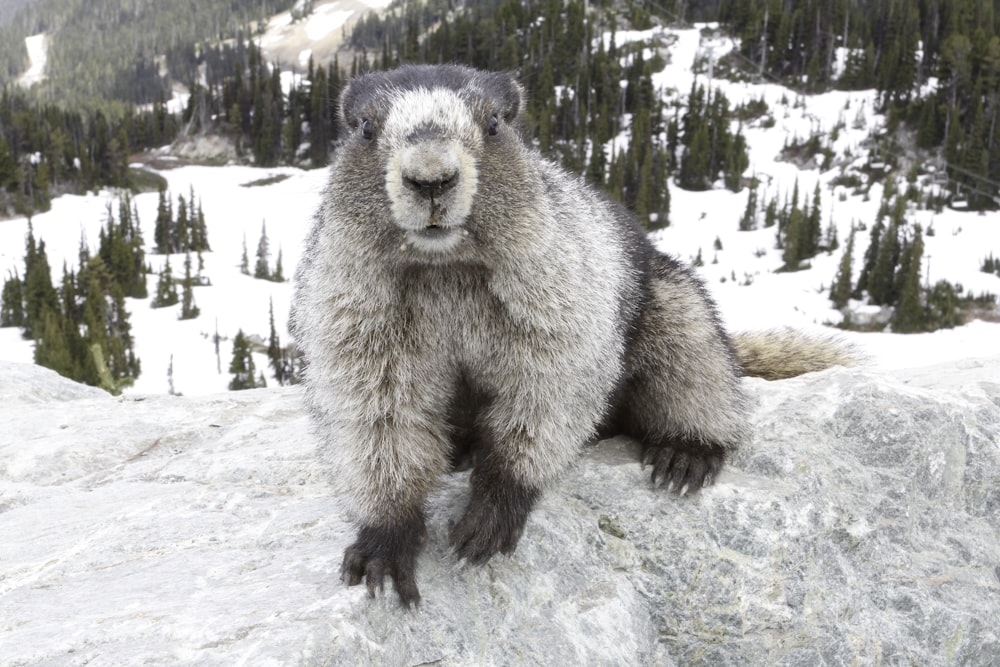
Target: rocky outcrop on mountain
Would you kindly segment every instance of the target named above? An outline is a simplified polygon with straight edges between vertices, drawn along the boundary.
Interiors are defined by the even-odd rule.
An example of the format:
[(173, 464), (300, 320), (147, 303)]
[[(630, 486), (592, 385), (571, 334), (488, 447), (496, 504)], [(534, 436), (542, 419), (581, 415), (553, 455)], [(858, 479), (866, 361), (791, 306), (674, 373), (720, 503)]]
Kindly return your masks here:
[(423, 603), (417, 612), (400, 609), (393, 593), (374, 599), (337, 581), (341, 554), (354, 535), (312, 454), (313, 442), (297, 389), (254, 390), (202, 398), (160, 396), (114, 398), (29, 365), (0, 364), (0, 527), (0, 663), (17, 665), (134, 664), (640, 665), (991, 664), (1000, 652), (1000, 357), (901, 372), (836, 369), (781, 382), (745, 381), (754, 404), (755, 437), (710, 489), (682, 499), (653, 488), (637, 461), (637, 445), (621, 437), (592, 446), (533, 512), (517, 552), (480, 567), (460, 567), (447, 550), (447, 531), (468, 496), (468, 472), (450, 475), (428, 505), (429, 542), (417, 565)]

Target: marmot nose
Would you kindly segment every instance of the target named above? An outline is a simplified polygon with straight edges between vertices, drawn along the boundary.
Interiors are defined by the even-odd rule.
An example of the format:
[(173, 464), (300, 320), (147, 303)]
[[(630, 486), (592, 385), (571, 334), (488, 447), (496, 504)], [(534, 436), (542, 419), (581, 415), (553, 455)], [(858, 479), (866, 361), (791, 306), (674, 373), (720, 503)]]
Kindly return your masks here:
[(443, 175), (439, 178), (435, 179), (428, 179), (403, 175), (402, 181), (405, 187), (414, 191), (426, 198), (436, 198), (456, 186), (459, 176), (458, 171), (454, 171), (449, 174)]

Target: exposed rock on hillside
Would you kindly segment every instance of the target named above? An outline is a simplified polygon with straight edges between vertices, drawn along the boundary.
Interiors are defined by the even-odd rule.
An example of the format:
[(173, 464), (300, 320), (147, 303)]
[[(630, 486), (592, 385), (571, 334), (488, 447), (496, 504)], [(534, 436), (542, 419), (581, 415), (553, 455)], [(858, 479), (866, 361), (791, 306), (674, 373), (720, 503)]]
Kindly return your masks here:
[(989, 664), (1000, 649), (1000, 357), (890, 375), (841, 368), (784, 382), (746, 381), (755, 403), (756, 438), (732, 463), (716, 486), (692, 498), (674, 498), (650, 487), (632, 444), (622, 438), (598, 444), (547, 494), (531, 518), (517, 553), (479, 568), (459, 569), (446, 549), (447, 526), (467, 498), (467, 473), (450, 476), (429, 504), (429, 543), (417, 566), (424, 603), (417, 613), (400, 610), (393, 594), (370, 602), (362, 588), (344, 588), (336, 578), (342, 552), (353, 536), (312, 457), (312, 440), (297, 390), (254, 390), (201, 399), (177, 397), (113, 398), (31, 366), (0, 364), (0, 526), (0, 645), (4, 664), (387, 664), (391, 665), (548, 664)]

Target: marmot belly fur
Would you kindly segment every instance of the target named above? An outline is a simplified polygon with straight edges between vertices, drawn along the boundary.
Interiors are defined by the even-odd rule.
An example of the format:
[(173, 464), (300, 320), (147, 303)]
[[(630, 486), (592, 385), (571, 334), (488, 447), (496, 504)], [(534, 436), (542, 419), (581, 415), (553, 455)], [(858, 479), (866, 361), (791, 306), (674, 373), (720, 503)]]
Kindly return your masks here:
[[(457, 556), (475, 564), (515, 549), (531, 509), (544, 488), (558, 478), (586, 444), (605, 434), (625, 433), (640, 441), (654, 481), (683, 494), (713, 482), (728, 454), (748, 437), (747, 407), (740, 387), (741, 365), (701, 282), (677, 260), (657, 252), (628, 213), (524, 144), (518, 129), (524, 91), (510, 76), (453, 66), (415, 66), (357, 77), (341, 95), (342, 144), (297, 273), (292, 322), (296, 343), (305, 356), (306, 398), (320, 438), (320, 455), (350, 500), (359, 535), (343, 556), (342, 576), (351, 585), (365, 581), (372, 595), (389, 575), (404, 605), (418, 602), (415, 559), (425, 540), (424, 505), (427, 494), (457, 458), (472, 450), (471, 500), (449, 535)], [(818, 357), (821, 368), (839, 359)]]

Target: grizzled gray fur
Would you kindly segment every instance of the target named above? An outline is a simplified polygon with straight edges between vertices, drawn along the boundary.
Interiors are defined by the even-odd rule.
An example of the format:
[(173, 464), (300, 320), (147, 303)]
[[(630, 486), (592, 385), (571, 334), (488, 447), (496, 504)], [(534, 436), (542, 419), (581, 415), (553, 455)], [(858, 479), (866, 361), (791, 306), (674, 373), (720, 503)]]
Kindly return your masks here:
[(654, 250), (629, 213), (541, 156), (521, 139), (518, 126), (524, 102), (522, 87), (509, 76), (453, 66), (414, 66), (355, 78), (340, 98), (341, 127), (347, 138), (339, 149), (296, 279), (292, 329), (306, 360), (306, 396), (320, 439), (320, 455), (351, 502), (359, 537), (345, 552), (342, 575), (350, 585), (365, 581), (372, 595), (389, 575), (404, 605), (419, 602), (414, 562), (426, 538), (423, 507), (428, 493), (457, 460), (472, 461), (472, 498), (449, 535), (457, 557), (476, 564), (515, 549), (532, 507), (542, 491), (565, 471), (584, 446), (602, 435), (624, 432), (640, 440), (654, 481), (684, 494), (714, 481), (728, 453), (748, 436), (747, 408), (740, 387), (741, 368), (705, 289), (685, 266)]

